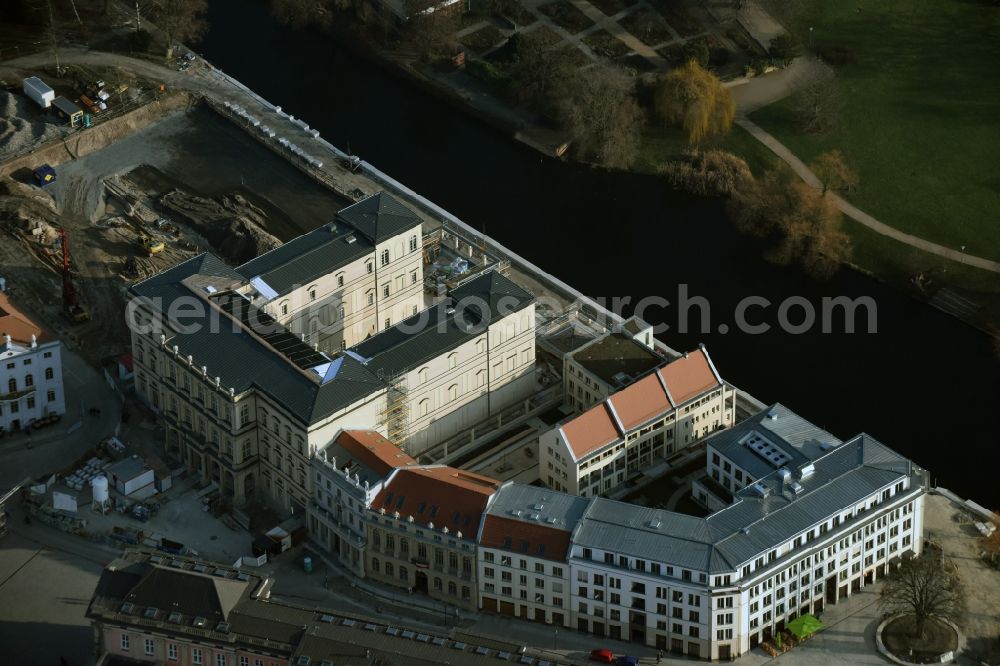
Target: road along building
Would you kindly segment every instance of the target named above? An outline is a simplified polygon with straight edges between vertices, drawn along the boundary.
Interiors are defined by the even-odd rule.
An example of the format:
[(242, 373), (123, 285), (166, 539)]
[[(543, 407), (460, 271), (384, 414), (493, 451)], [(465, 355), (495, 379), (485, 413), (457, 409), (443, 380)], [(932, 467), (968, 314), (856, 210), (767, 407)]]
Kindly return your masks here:
[(629, 479), (650, 471), (654, 472), (663, 461), (699, 441), (709, 434), (732, 425), (735, 419), (734, 389), (723, 381), (705, 348), (701, 347), (695, 351), (657, 367), (629, 385), (613, 393), (586, 411), (559, 424), (539, 438), (539, 474), (541, 480), (553, 489), (585, 496), (606, 494), (620, 487)]
[[(129, 315), (138, 395), (165, 418), (166, 449), (241, 505), (260, 490), (265, 498), (286, 512), (302, 512), (313, 497), (309, 459), (344, 429), (377, 429), (414, 456), (443, 439), (527, 397), (537, 389), (534, 368), (534, 297), (495, 270), (482, 273), (453, 288), (440, 303), (398, 322), (346, 350), (325, 351), (304, 332), (294, 333), (278, 317), (287, 318), (294, 327), (303, 321), (290, 306), (286, 313), (279, 298), (300, 292), (279, 290), (275, 272), (234, 269), (208, 253), (189, 260), (133, 286)], [(340, 255), (293, 241), (291, 249), (310, 257), (310, 277), (325, 263), (333, 274), (343, 266)], [(406, 229), (388, 236), (388, 269), (399, 237), (412, 232), (405, 222), (387, 224), (383, 218), (379, 228)], [(355, 218), (344, 209), (337, 220), (352, 220), (361, 227), (375, 212)], [(281, 265), (304, 275), (303, 268), (289, 253)], [(342, 236), (336, 243), (351, 245), (361, 242), (359, 230), (352, 241)], [(273, 287), (274, 297), (260, 291), (265, 283)], [(317, 289), (317, 301), (328, 301)]]
[(0, 292), (0, 431), (16, 432), (29, 428), (33, 422), (52, 416), (65, 414), (65, 396), (62, 373), (61, 344), (58, 340), (48, 339), (40, 327), (13, 306), (5, 293)]

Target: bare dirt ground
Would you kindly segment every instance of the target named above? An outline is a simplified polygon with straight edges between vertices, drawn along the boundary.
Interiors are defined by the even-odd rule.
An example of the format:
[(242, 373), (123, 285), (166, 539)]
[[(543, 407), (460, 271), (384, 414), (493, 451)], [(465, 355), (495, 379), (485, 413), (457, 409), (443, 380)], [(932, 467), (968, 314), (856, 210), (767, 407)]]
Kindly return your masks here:
[(942, 547), (946, 558), (950, 559), (957, 567), (965, 588), (967, 603), (967, 616), (957, 624), (966, 635), (966, 652), (973, 654), (984, 663), (995, 664), (1000, 662), (1000, 571), (989, 567), (979, 558), (983, 548), (983, 540), (972, 523), (971, 514), (961, 510), (944, 496), (931, 494), (926, 496), (925, 513), (926, 538)]
[[(93, 363), (128, 349), (128, 338), (123, 315), (128, 285), (203, 251), (213, 251), (236, 264), (331, 219), (346, 202), (323, 188), (208, 109), (198, 108), (174, 113), (91, 154), (57, 165), (57, 181), (42, 190), (31, 183), (31, 173), (23, 168), (0, 185), (0, 270), (15, 298), (24, 300), (60, 338), (79, 349)], [(61, 253), (57, 230), (62, 225), (67, 231), (75, 284), (92, 319), (88, 323), (72, 325), (62, 316)], [(164, 240), (165, 250), (150, 257), (141, 245), (144, 236)], [(175, 210), (160, 204), (164, 194), (174, 192)]]

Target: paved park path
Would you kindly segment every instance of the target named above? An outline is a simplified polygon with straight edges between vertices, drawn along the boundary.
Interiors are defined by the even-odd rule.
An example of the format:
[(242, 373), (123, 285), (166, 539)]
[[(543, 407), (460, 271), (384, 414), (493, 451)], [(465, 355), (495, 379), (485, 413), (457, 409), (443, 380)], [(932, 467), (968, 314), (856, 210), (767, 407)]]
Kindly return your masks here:
[[(747, 117), (749, 113), (787, 96), (803, 85), (815, 80), (819, 77), (832, 75), (828, 68), (812, 59), (798, 58), (790, 67), (775, 73), (730, 86), (737, 105), (737, 117), (734, 122), (744, 129), (781, 159), (806, 183), (816, 188), (821, 188), (822, 184), (808, 166), (776, 138)], [(827, 196), (832, 198), (842, 213), (878, 234), (895, 240), (928, 253), (970, 266), (1000, 274), (1000, 262), (995, 261), (962, 252), (901, 231), (878, 220), (833, 192), (828, 192)]]

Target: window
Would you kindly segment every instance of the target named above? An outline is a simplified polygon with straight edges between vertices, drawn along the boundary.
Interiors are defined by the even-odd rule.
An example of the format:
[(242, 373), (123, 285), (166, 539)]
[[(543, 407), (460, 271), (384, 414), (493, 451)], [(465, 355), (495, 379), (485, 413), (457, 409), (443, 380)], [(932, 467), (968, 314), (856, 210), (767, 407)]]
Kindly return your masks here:
[(340, 273), (342, 274), (337, 275), (336, 280), (337, 286), (339, 287), (343, 287), (344, 285), (344, 274)]
[(121, 650), (126, 651), (130, 650), (130, 638), (128, 634), (124, 633), (121, 636), (120, 647), (121, 645)]
[(199, 648), (191, 648), (191, 654), (192, 664), (199, 666), (203, 664), (202, 654), (202, 650)]
[(8, 392), (12, 393), (17, 391), (17, 383), (16, 378), (10, 378), (8, 382)]
[(457, 364), (457, 358), (458, 354), (455, 352), (448, 355), (448, 365), (449, 369), (454, 369)]
[(287, 302), (281, 304), (281, 314), (283, 315), (287, 315), (288, 313), (288, 306)]
[(239, 666), (249, 666), (249, 658), (245, 656), (240, 656), (239, 659)]
[(390, 254), (388, 249), (384, 249), (381, 254), (381, 265), (384, 266), (388, 264), (390, 260)]
[(177, 645), (173, 643), (169, 643), (167, 646), (167, 655), (168, 659), (172, 661), (177, 661), (178, 657)]
[(429, 399), (424, 399), (419, 402), (418, 408), (418, 412), (419, 416), (427, 416), (429, 409)]
[(373, 262), (369, 261), (367, 262), (366, 263), (366, 269), (368, 274), (372, 274), (373, 272)]
[(144, 641), (144, 651), (145, 655), (153, 656), (155, 649), (155, 645), (154, 640), (150, 638), (146, 638)]
[(417, 272), (418, 271), (414, 270), (410, 272), (410, 284), (416, 284), (417, 282)]
[(391, 283), (387, 282), (383, 285), (383, 289), (382, 289), (384, 298), (385, 297), (389, 297), (390, 293), (390, 284)]
[(448, 397), (449, 401), (455, 401), (458, 396), (458, 389), (457, 385), (451, 385), (448, 389)]
[(374, 291), (369, 291), (367, 294), (367, 304), (369, 305), (373, 305), (374, 303)]
[(316, 298), (316, 290), (312, 288), (309, 292), (310, 300), (315, 302)]
[(418, 240), (416, 235), (411, 235), (409, 242), (409, 248), (411, 252), (416, 251), (417, 247)]
[(223, 654), (217, 654), (216, 657), (216, 666), (226, 666), (226, 656)]
[(46, 368), (45, 371), (45, 378), (46, 380), (50, 380), (54, 379), (54, 372), (52, 368)]
[(384, 328), (386, 329), (391, 328), (391, 320), (390, 318), (386, 318), (384, 322)]

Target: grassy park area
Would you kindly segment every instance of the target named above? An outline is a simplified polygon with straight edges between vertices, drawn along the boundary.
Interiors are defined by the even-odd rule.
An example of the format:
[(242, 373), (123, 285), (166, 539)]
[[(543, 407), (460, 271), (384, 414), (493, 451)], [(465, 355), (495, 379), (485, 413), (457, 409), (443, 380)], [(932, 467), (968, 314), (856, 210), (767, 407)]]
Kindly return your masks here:
[[(807, 163), (826, 150), (840, 149), (860, 178), (859, 189), (849, 197), (856, 205), (885, 223), (937, 243), (991, 259), (1000, 259), (1000, 175), (997, 148), (1000, 144), (1000, 8), (986, 0), (861, 0), (849, 3), (795, 0), (769, 4), (780, 20), (812, 51), (825, 56), (838, 74), (839, 120), (831, 131), (807, 135), (798, 127), (795, 96), (755, 112), (751, 117)], [(880, 245), (890, 256), (860, 246), (861, 256), (876, 262), (875, 271), (889, 263), (902, 271), (900, 252), (885, 246), (885, 240)], [(925, 270), (919, 258), (907, 257), (903, 264)], [(866, 245), (873, 234), (854, 234), (856, 243)], [(982, 287), (988, 280), (968, 275)]]

